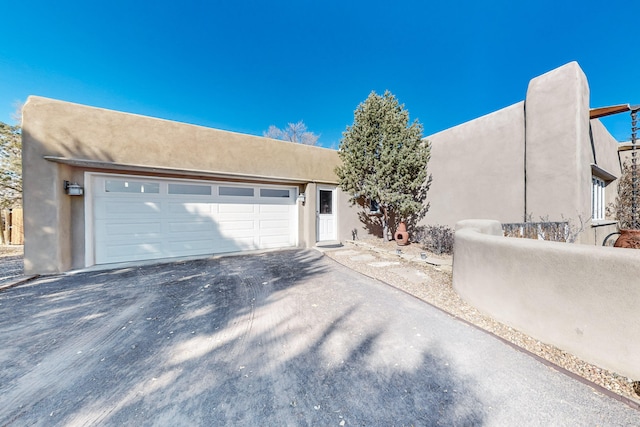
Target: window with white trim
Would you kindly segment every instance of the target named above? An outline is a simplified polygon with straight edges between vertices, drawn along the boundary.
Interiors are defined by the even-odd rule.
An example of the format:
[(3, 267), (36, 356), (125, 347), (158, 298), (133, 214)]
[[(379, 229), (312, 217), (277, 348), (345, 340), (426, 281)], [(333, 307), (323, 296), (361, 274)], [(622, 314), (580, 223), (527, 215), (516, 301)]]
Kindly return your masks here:
[(592, 176), (592, 189), (591, 193), (592, 203), (592, 220), (605, 220), (605, 187), (606, 183), (603, 179), (596, 176)]

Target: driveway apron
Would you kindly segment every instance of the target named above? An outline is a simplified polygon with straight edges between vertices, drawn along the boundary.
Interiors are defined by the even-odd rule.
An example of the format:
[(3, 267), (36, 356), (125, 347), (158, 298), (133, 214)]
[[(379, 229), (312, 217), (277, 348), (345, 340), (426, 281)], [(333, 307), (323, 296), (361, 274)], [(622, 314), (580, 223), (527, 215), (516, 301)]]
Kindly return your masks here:
[(481, 425), (640, 425), (639, 412), (537, 362), (487, 334), (465, 324), (404, 293), (348, 269), (314, 251), (292, 250), (250, 255), (45, 277), (0, 293), (0, 425), (250, 425), (336, 426)]

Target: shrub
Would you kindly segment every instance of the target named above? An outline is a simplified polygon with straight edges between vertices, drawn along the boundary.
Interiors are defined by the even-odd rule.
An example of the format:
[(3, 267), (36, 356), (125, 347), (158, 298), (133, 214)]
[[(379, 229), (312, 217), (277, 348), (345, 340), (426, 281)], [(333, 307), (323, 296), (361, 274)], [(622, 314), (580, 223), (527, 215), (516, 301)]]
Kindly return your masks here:
[(627, 162), (625, 162), (622, 169), (622, 173), (618, 183), (618, 194), (615, 203), (612, 208), (614, 217), (618, 220), (620, 229), (633, 229), (637, 228), (637, 213), (635, 220), (633, 213), (633, 194), (632, 171), (632, 166)]
[(413, 233), (416, 241), (420, 243), (423, 249), (427, 250), (436, 254), (453, 254), (454, 232), (450, 227), (439, 225), (418, 226)]
[(544, 217), (540, 217), (540, 221), (536, 222), (532, 221), (532, 215), (527, 215), (527, 222), (519, 223), (503, 223), (502, 226), (504, 236), (509, 237), (534, 239), (561, 242), (574, 243), (579, 235), (584, 229), (584, 222), (581, 215), (578, 215), (579, 226), (575, 225), (571, 219), (566, 219), (561, 215), (562, 221), (550, 221), (548, 215)]

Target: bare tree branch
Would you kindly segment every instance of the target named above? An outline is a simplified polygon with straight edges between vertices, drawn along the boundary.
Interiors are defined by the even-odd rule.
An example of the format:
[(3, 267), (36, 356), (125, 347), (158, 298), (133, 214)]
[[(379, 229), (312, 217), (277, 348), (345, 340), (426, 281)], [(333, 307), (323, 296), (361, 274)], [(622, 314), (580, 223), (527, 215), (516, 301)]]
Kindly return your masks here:
[(263, 136), (270, 138), (307, 145), (315, 146), (320, 136), (306, 130), (308, 129), (302, 120), (296, 123), (288, 123), (284, 129), (280, 129), (273, 125), (270, 125), (267, 131), (263, 132)]

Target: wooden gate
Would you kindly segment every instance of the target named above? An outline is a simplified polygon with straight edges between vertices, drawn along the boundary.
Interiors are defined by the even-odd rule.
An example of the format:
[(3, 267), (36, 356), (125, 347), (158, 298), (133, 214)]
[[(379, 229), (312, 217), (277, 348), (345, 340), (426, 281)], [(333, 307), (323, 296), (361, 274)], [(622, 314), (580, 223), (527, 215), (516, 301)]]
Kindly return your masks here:
[(4, 244), (19, 245), (24, 245), (23, 213), (23, 208), (15, 208), (13, 209), (5, 209), (1, 211), (2, 243)]

